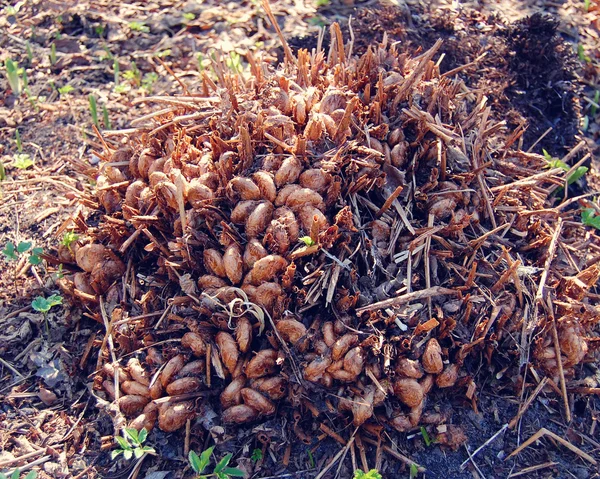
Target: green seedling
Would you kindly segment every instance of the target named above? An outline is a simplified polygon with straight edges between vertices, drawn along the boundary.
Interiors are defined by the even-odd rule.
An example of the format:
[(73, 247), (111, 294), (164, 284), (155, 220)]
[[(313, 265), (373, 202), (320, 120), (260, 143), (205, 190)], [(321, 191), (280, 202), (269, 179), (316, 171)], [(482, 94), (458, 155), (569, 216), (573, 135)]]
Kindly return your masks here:
[(15, 246), (13, 242), (8, 242), (5, 247), (1, 252), (5, 256), (7, 260), (14, 261), (18, 260), (20, 255), (29, 251), (30, 255), (28, 259), (29, 263), (33, 265), (37, 265), (41, 263), (40, 255), (43, 254), (43, 249), (38, 247), (32, 248), (32, 242), (21, 241)]
[(381, 475), (376, 469), (372, 469), (367, 472), (366, 473), (359, 469), (355, 471), (354, 470), (354, 474), (353, 479), (382, 479)]
[(584, 0), (584, 7), (586, 12), (588, 12), (591, 6), (591, 0)]
[(139, 32), (148, 33), (150, 30), (148, 26), (146, 26), (144, 22), (143, 22), (134, 21), (129, 23), (129, 26), (130, 30)]
[(421, 426), (420, 429), (421, 434), (425, 443), (428, 448), (433, 442), (424, 426)]
[(322, 7), (327, 7), (331, 4), (331, 0), (316, 0), (315, 3), (315, 5), (317, 8)]
[(581, 44), (578, 45), (577, 53), (579, 60), (586, 63), (591, 63), (591, 57), (588, 56), (585, 52), (584, 46)]
[(102, 61), (107, 61), (105, 60), (113, 61), (115, 57), (114, 56), (106, 45), (103, 45), (102, 47), (104, 51), (104, 56), (101, 56), (100, 59)]
[(598, 109), (598, 105), (600, 101), (600, 90), (596, 90), (594, 94), (593, 103), (591, 107), (590, 112), (590, 113), (593, 118), (596, 114)]
[(19, 131), (17, 128), (15, 131), (15, 141), (17, 149), (18, 152), (21, 153), (23, 152), (22, 142)]
[(582, 222), (585, 226), (589, 226), (594, 228), (600, 230), (600, 215), (597, 214), (595, 208), (587, 208), (581, 211), (581, 218)]
[(153, 89), (153, 85), (158, 79), (158, 74), (154, 72), (150, 72), (150, 73), (145, 74), (142, 81), (142, 88), (148, 93), (146, 94), (151, 94)]
[[(567, 172), (571, 169), (566, 163), (559, 159), (551, 156), (545, 149), (542, 149), (543, 154), (545, 159), (546, 159), (548, 168), (558, 168), (562, 169)], [(568, 186), (574, 183), (581, 178), (587, 173), (589, 169), (584, 166), (579, 166), (567, 179)]]
[(229, 69), (233, 71), (235, 73), (240, 73), (243, 69), (241, 61), (241, 56), (237, 53), (232, 51), (230, 54), (228, 58), (226, 58), (226, 63)]
[(198, 53), (197, 55), (198, 69), (201, 73), (205, 68), (205, 67), (203, 63), (204, 59), (204, 57), (202, 53)]
[(114, 80), (115, 86), (118, 86), (120, 81), (120, 68), (118, 59), (115, 57), (113, 61)]
[(259, 461), (263, 459), (263, 454), (261, 449), (259, 448), (255, 448), (252, 453), (251, 458), (251, 459), (254, 463), (258, 463)]
[(195, 18), (195, 14), (191, 13), (185, 13), (184, 12), (183, 17), (186, 21), (193, 21)]
[(0, 181), (4, 181), (6, 178), (6, 173), (4, 165), (2, 161), (0, 159)]
[(111, 125), (109, 117), (107, 107), (106, 109), (106, 105), (104, 105), (102, 106), (103, 114), (103, 121), (105, 128), (109, 130), (111, 129)]
[(65, 85), (62, 87), (58, 88), (58, 91), (61, 96), (64, 96), (69, 94), (74, 91), (74, 87), (70, 85)]
[(316, 463), (315, 462), (314, 457), (311, 450), (307, 450), (307, 452), (309, 463), (310, 468), (314, 468)]
[(133, 82), (138, 89), (141, 86), (142, 76), (140, 71), (137, 66), (135, 62), (131, 62), (131, 69), (124, 72), (123, 76), (126, 79)]
[(97, 108), (97, 104), (96, 97), (93, 95), (89, 95), (89, 107), (92, 119), (94, 125), (99, 129), (98, 115)]
[(57, 60), (56, 50), (56, 46), (55, 43), (52, 43), (51, 45), (50, 58), (50, 62), (52, 66), (54, 66)]
[(196, 474), (196, 479), (205, 479), (211, 477), (215, 477), (219, 479), (228, 479), (232, 477), (244, 477), (244, 472), (237, 468), (229, 467), (229, 464), (233, 455), (230, 453), (223, 457), (215, 466), (212, 473), (204, 473), (207, 467), (214, 449), (214, 445), (204, 451), (198, 456), (194, 451), (190, 451), (188, 457), (191, 467)]
[(134, 457), (139, 459), (141, 457), (145, 454), (150, 454), (154, 455), (156, 453), (155, 449), (149, 446), (144, 446), (143, 444), (147, 438), (148, 432), (145, 428), (138, 432), (135, 428), (125, 428), (125, 433), (123, 437), (115, 436), (115, 439), (120, 447), (119, 449), (116, 449), (111, 452), (111, 457), (113, 460), (122, 453), (126, 461)]
[(308, 19), (307, 21), (310, 25), (322, 27), (326, 26), (327, 24), (325, 20), (322, 16), (318, 15)]
[(76, 242), (81, 237), (77, 234), (71, 231), (64, 233), (61, 243), (62, 245), (70, 249), (72, 244)]
[(34, 161), (31, 158), (29, 154), (25, 153), (20, 153), (13, 156), (13, 166), (18, 169), (24, 170), (34, 165)]
[(21, 93), (21, 81), (18, 69), (18, 64), (11, 59), (7, 59), (5, 62), (6, 75), (11, 89), (14, 95), (18, 97)]
[(26, 52), (28, 60), (28, 63), (31, 64), (33, 60), (33, 54), (30, 42), (28, 40), (26, 43)]
[(412, 463), (410, 467), (409, 474), (409, 478), (411, 479), (415, 479), (418, 475), (418, 467), (416, 464)]
[(312, 246), (315, 244), (314, 240), (309, 236), (304, 236), (299, 238), (299, 241), (304, 243), (307, 247)]
[(99, 36), (97, 37), (102, 37), (104, 36), (105, 28), (103, 25), (99, 25), (94, 28), (95, 33)]
[(124, 84), (120, 84), (114, 87), (114, 92), (120, 94), (124, 93), (130, 90), (131, 89), (129, 85)]
[[(18, 468), (13, 471), (13, 473), (9, 476), (3, 473), (0, 473), (0, 479), (19, 479), (20, 477), (20, 469)], [(37, 477), (37, 472), (35, 471), (31, 471), (23, 478), (26, 479), (36, 479)]]
[(172, 54), (172, 50), (171, 49), (167, 49), (156, 53), (155, 55), (159, 58), (164, 58), (171, 55)]
[(39, 296), (34, 299), (31, 304), (32, 308), (36, 311), (46, 314), (52, 307), (57, 306), (62, 304), (63, 299), (59, 294), (54, 294), (46, 298), (42, 296)]

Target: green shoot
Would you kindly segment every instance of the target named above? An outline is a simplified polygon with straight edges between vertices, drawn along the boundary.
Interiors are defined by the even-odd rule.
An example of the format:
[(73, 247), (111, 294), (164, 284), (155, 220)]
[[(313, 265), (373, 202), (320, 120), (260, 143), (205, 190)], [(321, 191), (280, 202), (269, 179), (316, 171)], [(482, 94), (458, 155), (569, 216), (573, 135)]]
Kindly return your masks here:
[(46, 314), (53, 306), (62, 305), (63, 299), (59, 294), (54, 294), (46, 298), (39, 296), (32, 301), (31, 305), (34, 310)]
[(299, 238), (299, 241), (303, 242), (307, 247), (312, 246), (315, 244), (315, 243), (311, 237), (309, 236), (304, 236)]
[(188, 12), (183, 14), (183, 18), (187, 21), (193, 21), (195, 19), (195, 15), (192, 13)]
[(354, 474), (353, 479), (382, 479), (381, 475), (376, 469), (372, 469), (367, 472), (366, 473), (359, 469), (354, 471)]
[(230, 56), (226, 59), (226, 63), (228, 67), (229, 68), (235, 73), (240, 73), (243, 69), (241, 61), (241, 56), (237, 53), (232, 51), (231, 53), (230, 51)]
[(28, 40), (26, 43), (26, 51), (29, 65), (30, 64), (31, 64), (33, 60), (33, 54), (30, 42)]
[(156, 72), (151, 72), (146, 74), (145, 74), (142, 81), (142, 88), (149, 94), (151, 94), (153, 89), (153, 84), (158, 80), (158, 76)]
[(591, 0), (584, 0), (584, 7), (586, 12), (588, 12), (591, 6)]
[(51, 44), (50, 61), (51, 65), (54, 66), (57, 60), (56, 51), (56, 46), (54, 42)]
[(140, 22), (134, 21), (129, 23), (129, 26), (130, 30), (139, 32), (148, 33), (150, 30), (148, 26), (146, 26), (144, 22)]
[(584, 46), (581, 44), (578, 45), (577, 53), (579, 60), (586, 63), (591, 63), (591, 59), (585, 52)]
[(581, 213), (581, 218), (582, 222), (585, 226), (589, 226), (594, 228), (600, 230), (600, 215), (597, 214), (595, 208), (585, 208)]
[(307, 450), (307, 452), (309, 463), (310, 468), (314, 468), (316, 463), (315, 462), (314, 457), (311, 450)]
[[(566, 163), (559, 159), (551, 156), (545, 149), (542, 149), (543, 155), (547, 162), (547, 167), (552, 168), (560, 168), (568, 172), (571, 168)], [(584, 166), (579, 166), (567, 179), (568, 186), (574, 183), (581, 178), (587, 173), (589, 169)]]
[(120, 76), (120, 68), (118, 59), (115, 57), (113, 61), (114, 80), (115, 86), (119, 86)]
[(141, 73), (137, 66), (135, 62), (131, 62), (131, 69), (124, 72), (124, 78), (128, 80), (133, 81), (136, 87), (140, 87), (142, 78)]
[(0, 159), (0, 181), (4, 181), (6, 178), (6, 173), (4, 165), (2, 161)]
[(104, 35), (105, 28), (103, 25), (99, 25), (94, 28), (95, 33), (99, 36), (97, 37), (103, 37)]
[(7, 260), (14, 261), (18, 260), (19, 256), (20, 255), (29, 251), (30, 251), (30, 255), (28, 259), (30, 264), (37, 265), (41, 263), (40, 255), (43, 254), (43, 249), (35, 246), (32, 250), (32, 242), (22, 241), (15, 247), (14, 243), (8, 242), (3, 250), (1, 250), (2, 254), (6, 257)]
[(74, 87), (70, 85), (67, 84), (62, 87), (58, 88), (58, 91), (61, 96), (64, 96), (69, 94), (74, 91)]
[(92, 119), (94, 125), (99, 129), (98, 115), (97, 108), (97, 104), (96, 97), (93, 95), (89, 95), (89, 107)]
[(70, 249), (72, 244), (79, 240), (79, 235), (71, 231), (65, 233), (62, 239), (61, 244), (66, 247)]
[(229, 464), (233, 455), (230, 453), (224, 456), (215, 466), (212, 473), (208, 474), (204, 473), (210, 461), (210, 458), (214, 449), (214, 445), (204, 451), (198, 456), (194, 451), (190, 451), (188, 458), (192, 469), (197, 474), (196, 478), (201, 478), (216, 477), (219, 479), (228, 479), (232, 477), (244, 477), (244, 472), (237, 468), (229, 467)]
[(107, 107), (106, 109), (106, 105), (104, 105), (102, 106), (103, 114), (103, 121), (105, 128), (109, 130), (111, 129), (111, 125), (109, 117)]
[(13, 166), (18, 169), (24, 170), (34, 165), (34, 161), (31, 158), (29, 154), (24, 153), (20, 153), (13, 156)]
[(144, 446), (143, 444), (147, 438), (148, 432), (145, 428), (138, 432), (135, 428), (126, 428), (124, 437), (115, 436), (115, 439), (121, 448), (112, 451), (111, 455), (111, 459), (114, 459), (122, 453), (126, 460), (128, 460), (135, 456), (135, 458), (139, 459), (145, 454), (154, 454), (156, 453), (155, 449), (149, 446)]
[(131, 89), (129, 85), (123, 84), (119, 84), (114, 87), (114, 92), (119, 94), (124, 93), (130, 90)]
[(421, 426), (420, 429), (421, 434), (427, 447), (429, 447), (433, 442), (429, 435), (428, 435), (427, 431), (424, 426)]
[(23, 152), (22, 143), (22, 142), (18, 128), (15, 131), (15, 141), (18, 152), (21, 153)]
[(596, 90), (594, 94), (593, 103), (590, 110), (591, 115), (593, 118), (596, 114), (598, 109), (598, 105), (600, 101), (600, 90)]
[(259, 448), (255, 448), (252, 453), (251, 458), (251, 460), (255, 463), (256, 463), (263, 459), (263, 454), (261, 449)]
[(409, 476), (410, 479), (415, 479), (418, 475), (418, 467), (416, 464), (412, 463), (410, 467)]
[(201, 73), (205, 68), (205, 67), (203, 63), (204, 59), (204, 57), (202, 53), (198, 53), (197, 56), (198, 65), (198, 69)]
[[(10, 478), (5, 474), (4, 473), (0, 473), (0, 479), (19, 479), (20, 475), (20, 469), (16, 468), (11, 475)], [(36, 479), (37, 477), (37, 472), (35, 471), (31, 471), (23, 478), (26, 479)]]
[(110, 60), (110, 61), (114, 60), (114, 56), (106, 45), (103, 45), (104, 55), (100, 57), (100, 59), (101, 61)]
[(6, 74), (10, 87), (12, 91), (15, 96), (20, 96), (21, 90), (21, 81), (20, 76), (18, 70), (18, 64), (10, 59), (7, 59), (5, 62)]
[(330, 5), (331, 1), (332, 0), (316, 0), (315, 3), (315, 5), (317, 8), (322, 7), (326, 7)]
[(164, 58), (171, 55), (172, 51), (171, 49), (167, 49), (156, 53), (155, 55), (159, 58)]

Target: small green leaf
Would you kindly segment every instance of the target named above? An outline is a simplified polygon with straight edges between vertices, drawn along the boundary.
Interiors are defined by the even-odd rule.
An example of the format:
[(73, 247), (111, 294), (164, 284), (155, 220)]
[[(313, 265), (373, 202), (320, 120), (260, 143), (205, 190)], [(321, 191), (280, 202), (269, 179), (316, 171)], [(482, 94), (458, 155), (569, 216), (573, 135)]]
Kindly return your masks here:
[(31, 248), (32, 244), (31, 242), (20, 242), (17, 246), (17, 251), (18, 253), (22, 253), (25, 252)]
[(417, 477), (418, 473), (418, 467), (416, 464), (412, 463), (410, 467), (410, 479), (413, 479)]
[(139, 438), (139, 434), (136, 428), (126, 428), (125, 431), (126, 435), (136, 444), (140, 444)]
[(42, 259), (37, 255), (33, 255), (33, 254), (29, 256), (28, 261), (31, 265), (39, 265), (42, 261)]
[(111, 459), (113, 459), (113, 460), (117, 457), (122, 453), (123, 453), (123, 450), (119, 449), (115, 450), (114, 449), (111, 453)]
[(212, 446), (207, 449), (201, 453), (200, 458), (200, 469), (199, 473), (203, 472), (203, 471), (209, 463), (210, 462), (210, 458), (213, 452), (214, 448), (214, 446)]
[(184, 19), (188, 21), (191, 21), (195, 19), (195, 15), (192, 13), (184, 13), (183, 16)]
[(421, 426), (420, 429), (422, 435), (425, 443), (428, 448), (432, 443), (432, 441), (426, 430), (424, 426)]
[(145, 452), (142, 448), (135, 448), (134, 450), (134, 454), (135, 458), (139, 459), (139, 458), (143, 456)]
[(299, 238), (299, 241), (303, 242), (306, 246), (311, 246), (315, 244), (315, 243), (310, 236), (304, 236)]
[(198, 474), (202, 472), (204, 468), (201, 468), (201, 461), (198, 455), (194, 451), (190, 451), (188, 455), (188, 459), (193, 470)]
[(140, 444), (142, 444), (144, 443), (146, 439), (148, 434), (148, 430), (146, 428), (142, 428), (138, 435), (138, 440)]
[(115, 436), (115, 439), (122, 449), (130, 449), (131, 447), (127, 440), (123, 437), (117, 436)]
[(581, 166), (576, 169), (574, 173), (573, 173), (569, 176), (567, 181), (570, 186), (572, 184), (581, 178), (588, 172), (588, 168), (584, 166)]
[(233, 455), (232, 453), (229, 453), (223, 457), (218, 463), (215, 467), (214, 472), (214, 473), (218, 473), (222, 471), (229, 463)]
[(13, 243), (8, 241), (5, 247), (2, 251), (2, 252), (7, 259), (12, 260), (16, 260), (19, 258), (18, 257), (15, 253), (15, 247)]
[(133, 451), (132, 449), (128, 449), (123, 451), (123, 455), (125, 459), (130, 460), (133, 456)]
[(233, 468), (227, 467), (223, 469), (223, 473), (229, 476), (234, 477), (244, 477), (245, 473), (241, 470), (237, 468)]
[(252, 461), (256, 463), (256, 462), (260, 461), (263, 458), (263, 454), (261, 449), (259, 448), (255, 448), (252, 453), (251, 458)]
[(156, 450), (152, 447), (148, 446), (144, 446), (142, 449), (143, 451), (148, 453), (151, 454), (155, 454), (156, 452)]
[(18, 468), (14, 470), (12, 476), (11, 474), (11, 479), (19, 479), (20, 473), (20, 469)]
[(314, 468), (315, 466), (315, 461), (312, 452), (313, 451), (307, 450), (307, 454), (309, 459), (309, 464), (311, 468)]
[(34, 161), (31, 158), (29, 154), (21, 153), (14, 155), (13, 160), (13, 165), (15, 168), (22, 169), (26, 169), (34, 165)]

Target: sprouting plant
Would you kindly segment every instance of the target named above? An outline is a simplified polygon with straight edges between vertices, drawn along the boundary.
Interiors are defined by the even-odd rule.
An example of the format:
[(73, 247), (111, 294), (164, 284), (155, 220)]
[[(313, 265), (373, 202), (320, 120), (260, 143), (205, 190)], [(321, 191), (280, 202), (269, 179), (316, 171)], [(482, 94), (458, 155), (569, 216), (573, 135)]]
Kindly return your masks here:
[(135, 458), (139, 458), (146, 454), (154, 454), (156, 453), (155, 449), (149, 446), (143, 446), (149, 432), (144, 428), (138, 432), (135, 428), (125, 428), (125, 433), (123, 437), (115, 436), (115, 439), (121, 448), (111, 451), (111, 458), (114, 459), (121, 454), (123, 454), (124, 458), (128, 460), (135, 456)]
[[(551, 156), (545, 149), (542, 149), (543, 154), (549, 168), (560, 168), (567, 172), (571, 169), (566, 163), (559, 159)], [(567, 179), (568, 186), (572, 184), (581, 178), (587, 173), (589, 169), (584, 166), (579, 166)]]
[(251, 460), (255, 463), (256, 463), (263, 459), (263, 453), (261, 449), (259, 448), (255, 448), (252, 452), (251, 456)]
[(2, 254), (6, 257), (7, 260), (16, 261), (22, 253), (30, 252), (29, 260), (28, 258), (29, 263), (33, 265), (37, 265), (41, 263), (40, 255), (43, 254), (43, 249), (38, 247), (32, 248), (32, 243), (27, 241), (21, 241), (15, 246), (13, 242), (8, 242), (3, 250), (1, 250)]
[(146, 26), (144, 22), (143, 22), (134, 21), (129, 23), (129, 29), (133, 31), (137, 31), (141, 32), (148, 33), (150, 30), (148, 26)]
[(204, 451), (198, 456), (194, 451), (190, 451), (188, 458), (193, 471), (197, 474), (196, 479), (205, 479), (211, 477), (215, 477), (219, 479), (228, 479), (232, 477), (244, 477), (244, 472), (237, 468), (229, 467), (229, 463), (233, 455), (229, 453), (222, 458), (215, 466), (212, 473), (204, 473), (210, 461), (210, 458), (214, 449), (214, 445)]
[(600, 230), (600, 215), (597, 214), (595, 208), (587, 208), (581, 211), (581, 218), (583, 225), (593, 227)]
[(15, 96), (20, 96), (21, 90), (21, 81), (20, 76), (18, 70), (18, 64), (11, 59), (7, 59), (5, 62), (6, 76), (12, 91)]
[[(0, 473), (0, 479), (19, 479), (20, 475), (20, 469), (18, 468), (13, 471), (13, 472), (10, 476), (10, 477), (3, 473)], [(23, 478), (26, 479), (36, 479), (37, 477), (37, 472), (35, 471), (31, 471)]]
[(190, 12), (188, 12), (183, 14), (183, 18), (187, 21), (191, 21), (195, 19), (195, 14)]
[(54, 294), (46, 298), (42, 296), (38, 296), (32, 301), (31, 305), (34, 310), (46, 314), (52, 307), (57, 306), (62, 304), (63, 300), (62, 295)]
[(31, 64), (33, 60), (33, 54), (30, 42), (28, 41), (26, 41), (26, 52), (29, 64)]
[(315, 243), (313, 239), (309, 236), (304, 236), (299, 238), (299, 241), (303, 242), (306, 246), (313, 246)]
[(322, 27), (326, 26), (327, 24), (325, 20), (322, 16), (318, 15), (317, 15), (313, 17), (312, 17), (307, 20), (307, 22), (311, 25)]
[(322, 7), (326, 7), (330, 5), (331, 1), (332, 0), (316, 0), (315, 3), (315, 5), (317, 8)]
[(81, 236), (71, 231), (69, 231), (64, 234), (62, 239), (61, 242), (62, 245), (70, 249), (72, 244), (76, 242), (79, 238)]
[(159, 58), (164, 58), (171, 55), (172, 54), (172, 50), (170, 49), (166, 49), (154, 54)]
[(89, 95), (89, 107), (93, 123), (98, 129), (99, 127), (96, 97), (93, 95)]
[(592, 118), (596, 115), (598, 109), (598, 105), (600, 101), (600, 90), (596, 90), (594, 94), (593, 102), (590, 111)]
[(418, 466), (414, 463), (412, 463), (410, 467), (409, 474), (409, 479), (413, 479), (417, 477), (418, 475)]
[(114, 60), (114, 55), (113, 55), (108, 47), (109, 46), (103, 45), (102, 47), (104, 51), (104, 55), (100, 57), (100, 60), (103, 61), (110, 60), (110, 61)]
[(124, 93), (131, 89), (129, 85), (123, 84), (119, 84), (114, 87), (114, 92), (119, 94)]
[(95, 33), (99, 36), (97, 37), (103, 37), (104, 35), (105, 28), (103, 25), (99, 25), (94, 28)]
[(119, 86), (120, 76), (120, 69), (119, 62), (117, 57), (115, 57), (113, 61), (114, 80), (115, 86)]
[(134, 82), (135, 86), (140, 87), (141, 85), (142, 75), (135, 62), (131, 62), (131, 69), (124, 72), (123, 76), (126, 79)]
[(241, 57), (238, 53), (231, 51), (229, 57), (225, 59), (227, 65), (234, 73), (238, 73), (242, 71), (243, 69), (241, 61)]
[(107, 107), (106, 109), (106, 105), (104, 105), (102, 106), (103, 114), (103, 121), (105, 128), (109, 130), (111, 129), (111, 125), (109, 117)]
[(584, 0), (584, 7), (586, 12), (588, 12), (591, 6), (591, 0)]
[(150, 72), (145, 74), (142, 81), (142, 88), (149, 94), (151, 94), (153, 89), (153, 85), (158, 79), (158, 74), (154, 72)]
[(315, 462), (314, 457), (311, 450), (309, 449), (307, 452), (309, 463), (310, 468), (314, 468), (316, 463)]
[(17, 150), (20, 154), (23, 151), (22, 142), (19, 131), (18, 129), (15, 129), (15, 142), (17, 149)]
[(420, 431), (426, 446), (429, 447), (433, 442), (424, 426), (420, 426)]
[(4, 181), (6, 178), (6, 173), (4, 165), (2, 161), (0, 159), (0, 181)]
[(56, 50), (56, 46), (54, 42), (51, 45), (50, 57), (50, 62), (52, 66), (55, 65), (55, 64), (57, 60)]
[(201, 73), (205, 68), (204, 63), (203, 65), (204, 59), (204, 57), (202, 53), (198, 53), (197, 56), (198, 68)]
[(13, 166), (18, 169), (22, 169), (23, 170), (33, 166), (34, 162), (31, 158), (29, 154), (25, 153), (20, 153), (13, 156)]
[(381, 475), (376, 469), (372, 469), (367, 472), (366, 473), (359, 469), (354, 471), (354, 474), (353, 479), (382, 479)]
[(591, 63), (591, 59), (585, 52), (584, 46), (581, 44), (578, 45), (577, 53), (579, 60), (586, 63)]
[(67, 95), (74, 91), (74, 87), (70, 85), (67, 84), (62, 87), (58, 88), (58, 91), (61, 96)]

